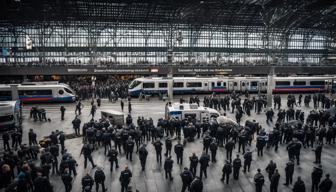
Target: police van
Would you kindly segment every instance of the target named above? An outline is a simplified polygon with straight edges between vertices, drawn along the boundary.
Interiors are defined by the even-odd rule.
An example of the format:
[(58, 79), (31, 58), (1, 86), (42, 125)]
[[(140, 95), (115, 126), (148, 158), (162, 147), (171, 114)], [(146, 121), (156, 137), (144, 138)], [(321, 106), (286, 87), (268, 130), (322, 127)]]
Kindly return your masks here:
[(13, 129), (13, 128), (21, 126), (22, 118), (20, 101), (18, 100), (16, 101), (1, 101), (0, 104), (0, 131), (4, 130)]
[(173, 118), (183, 119), (190, 118), (195, 119), (201, 121), (208, 120), (208, 121), (213, 117), (217, 118), (216, 117), (220, 116), (220, 113), (216, 110), (211, 108), (198, 106), (196, 103), (188, 104), (190, 103), (168, 103), (166, 106), (165, 115), (166, 119)]

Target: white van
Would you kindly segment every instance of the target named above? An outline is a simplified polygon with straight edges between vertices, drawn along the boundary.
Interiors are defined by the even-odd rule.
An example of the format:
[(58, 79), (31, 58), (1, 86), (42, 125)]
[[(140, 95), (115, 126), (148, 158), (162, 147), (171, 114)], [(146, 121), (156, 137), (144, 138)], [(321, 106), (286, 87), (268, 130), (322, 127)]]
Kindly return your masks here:
[(171, 104), (167, 104), (165, 112), (165, 116), (167, 119), (172, 118), (185, 119), (189, 117), (193, 118), (197, 120), (202, 121), (206, 119), (209, 120), (213, 117), (218, 117), (220, 114), (217, 110), (210, 108), (198, 106), (196, 103), (191, 104), (187, 103), (175, 103)]
[(18, 100), (16, 101), (1, 101), (0, 104), (0, 131), (2, 130), (13, 129), (13, 128), (21, 126), (22, 118), (21, 112), (21, 108), (20, 101)]

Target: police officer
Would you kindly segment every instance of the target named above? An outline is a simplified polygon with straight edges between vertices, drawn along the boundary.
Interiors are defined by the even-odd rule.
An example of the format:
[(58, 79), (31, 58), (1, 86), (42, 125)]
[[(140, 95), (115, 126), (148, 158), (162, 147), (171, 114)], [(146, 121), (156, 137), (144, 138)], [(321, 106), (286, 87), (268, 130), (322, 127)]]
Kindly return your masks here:
[(192, 155), (192, 156), (189, 157), (190, 163), (190, 170), (194, 176), (196, 176), (196, 172), (198, 163), (198, 158), (194, 152)]
[(206, 154), (208, 154), (208, 150), (210, 146), (212, 139), (208, 134), (203, 138), (203, 150), (205, 150)]
[(166, 141), (165, 139), (165, 143), (166, 151), (165, 156), (170, 156), (171, 155), (172, 143), (172, 142), (170, 138), (171, 137), (167, 137)]
[(234, 141), (231, 139), (225, 144), (226, 154), (226, 159), (230, 160), (231, 163), (232, 160), (232, 152), (235, 145)]
[(67, 167), (63, 173), (62, 172), (61, 178), (65, 187), (65, 192), (70, 192), (72, 188), (72, 181), (73, 179), (70, 173), (69, 174), (69, 170)]
[(184, 148), (179, 139), (178, 143), (174, 146), (174, 151), (176, 155), (177, 159), (177, 164), (181, 164), (182, 166), (183, 158), (183, 154)]
[(99, 184), (103, 185), (102, 186), (102, 190), (103, 192), (107, 191), (107, 188), (105, 188), (105, 184), (104, 183), (105, 179), (105, 175), (103, 170), (101, 168), (97, 168), (97, 170), (95, 172), (94, 177), (96, 188), (96, 192), (100, 191), (99, 190)]
[(109, 131), (105, 130), (102, 135), (102, 140), (104, 147), (104, 152), (105, 156), (108, 151), (109, 150), (111, 149), (111, 143), (112, 135)]
[(279, 172), (278, 174), (278, 169), (275, 169), (275, 171), (272, 176), (270, 180), (270, 192), (277, 192), (278, 188), (278, 187), (280, 176)]
[(108, 153), (107, 155), (109, 159), (110, 163), (110, 171), (113, 171), (113, 165), (115, 162), (116, 168), (119, 168), (118, 161), (118, 151), (115, 149), (111, 149)]
[(293, 177), (294, 171), (294, 164), (293, 160), (290, 160), (286, 165), (285, 169), (286, 177), (286, 183), (283, 184), (286, 185), (286, 186), (290, 184), (292, 184)]
[(305, 184), (302, 180), (300, 176), (299, 176), (293, 187), (293, 192), (304, 192), (306, 191)]
[(80, 127), (81, 121), (76, 115), (75, 118), (72, 122), (73, 128), (75, 131), (76, 136), (79, 136), (80, 134)]
[(328, 174), (326, 174), (326, 178), (320, 183), (319, 188), (320, 191), (318, 192), (330, 192), (332, 187), (333, 183), (330, 179), (330, 175)]
[(148, 152), (146, 148), (146, 146), (144, 143), (139, 149), (139, 157), (142, 169), (143, 172), (145, 170), (147, 155), (148, 157)]
[(188, 187), (189, 192), (190, 190), (190, 185), (193, 179), (193, 173), (192, 175), (191, 170), (190, 172), (186, 166), (183, 171), (180, 175), (182, 180), (182, 184), (183, 183), (181, 192), (184, 192)]
[(225, 177), (226, 179), (226, 184), (229, 184), (229, 177), (232, 172), (232, 166), (230, 162), (231, 161), (226, 160), (225, 166), (224, 164), (222, 171), (223, 173), (221, 180), (222, 181), (224, 181)]
[(37, 176), (34, 180), (33, 182), (34, 188), (34, 192), (45, 192), (47, 191), (52, 192), (52, 188), (53, 189), (51, 184), (48, 178), (44, 176), (43, 175), (41, 171), (38, 171), (36, 172)]
[(243, 158), (244, 156), (244, 171), (243, 171), (245, 174), (247, 169), (249, 173), (250, 172), (250, 168), (252, 160), (252, 153), (248, 148), (247, 151), (244, 155)]
[(119, 179), (119, 180), (121, 183), (121, 192), (127, 192), (128, 186), (131, 180), (132, 174), (132, 173), (128, 168), (128, 166), (125, 166), (125, 168), (121, 173)]
[(192, 182), (191, 183), (190, 188), (190, 192), (202, 192), (203, 190), (203, 183), (201, 179), (202, 178), (200, 178), (196, 176)]
[(66, 111), (65, 107), (63, 106), (60, 107), (61, 115), (61, 120), (64, 120), (65, 111)]
[(256, 190), (256, 192), (262, 192), (262, 188), (265, 180), (263, 175), (262, 174), (260, 169), (258, 169), (256, 175), (255, 174), (254, 179)]
[(73, 173), (75, 177), (77, 174), (76, 168), (78, 165), (75, 159), (70, 155), (70, 157), (69, 155), (67, 162), (68, 160), (69, 172), (70, 174)]
[(206, 153), (204, 150), (199, 160), (200, 166), (200, 179), (202, 179), (202, 175), (204, 174), (206, 179), (207, 177), (207, 167), (209, 166), (210, 156), (206, 154)]
[(82, 191), (84, 192), (85, 190), (85, 188), (89, 188), (89, 190), (90, 192), (94, 183), (94, 180), (93, 179), (89, 174), (88, 172), (82, 179), (81, 183), (82, 185)]
[(50, 146), (50, 152), (53, 157), (52, 166), (52, 172), (54, 175), (55, 171), (57, 174), (59, 174), (58, 165), (58, 164), (59, 148), (57, 144), (54, 144)]
[(158, 139), (153, 143), (153, 144), (155, 148), (157, 160), (157, 162), (161, 163), (162, 161), (162, 153), (161, 155), (162, 151), (162, 145), (163, 145), (161, 141)]
[(320, 164), (319, 167), (314, 167), (314, 169), (312, 173), (311, 174), (312, 183), (311, 192), (318, 191), (318, 186), (320, 182), (323, 175), (323, 172), (322, 167)]
[(323, 145), (324, 144), (318, 143), (316, 147), (313, 151), (315, 151), (315, 161), (314, 163), (322, 164), (321, 163), (321, 156)]
[(59, 142), (61, 146), (61, 152), (63, 155), (65, 148), (65, 138), (66, 140), (65, 135), (63, 131), (61, 133), (60, 131), (59, 138)]
[(167, 156), (169, 157), (165, 160), (164, 164), (165, 176), (167, 180), (169, 176), (170, 181), (171, 180), (173, 180), (173, 178), (171, 174), (173, 166), (174, 161), (171, 159), (171, 156)]
[(82, 104), (80, 100), (79, 100), (76, 105), (75, 113), (77, 116), (77, 112), (78, 110), (78, 115), (81, 115), (81, 110), (84, 106)]
[(210, 145), (211, 156), (211, 160), (212, 162), (216, 162), (216, 155), (217, 153), (218, 145), (215, 139), (214, 138)]
[(132, 154), (134, 150), (134, 146), (135, 144), (131, 137), (132, 136), (130, 136), (127, 141), (126, 146), (126, 159), (129, 159), (132, 163)]
[(273, 122), (273, 120), (274, 112), (272, 108), (271, 108), (267, 110), (266, 113), (267, 120), (266, 121), (267, 125), (269, 122)]
[(264, 138), (260, 135), (258, 135), (257, 139), (256, 148), (257, 146), (258, 156), (261, 156), (262, 158), (263, 154), (263, 150), (266, 143)]
[(268, 174), (269, 179), (271, 180), (272, 175), (274, 174), (275, 170), (277, 167), (276, 163), (274, 163), (271, 159), (270, 161), (266, 168), (266, 171)]
[(84, 159), (85, 157), (84, 164), (84, 168), (88, 167), (87, 166), (87, 161), (88, 159), (91, 163), (93, 168), (96, 166), (93, 161), (92, 156), (91, 154), (93, 150), (90, 144), (86, 143), (85, 143), (82, 149), (80, 154), (84, 154)]
[(238, 180), (239, 176), (239, 171), (242, 165), (241, 163), (241, 159), (240, 159), (238, 154), (237, 153), (236, 159), (233, 160), (233, 176), (235, 180)]
[(2, 135), (4, 150), (6, 151), (10, 151), (10, 144), (9, 143), (10, 137), (8, 132), (4, 132), (4, 134)]
[(37, 139), (36, 141), (37, 136), (35, 132), (34, 133), (33, 129), (30, 129), (28, 135), (29, 142), (29, 146), (33, 145), (37, 145)]

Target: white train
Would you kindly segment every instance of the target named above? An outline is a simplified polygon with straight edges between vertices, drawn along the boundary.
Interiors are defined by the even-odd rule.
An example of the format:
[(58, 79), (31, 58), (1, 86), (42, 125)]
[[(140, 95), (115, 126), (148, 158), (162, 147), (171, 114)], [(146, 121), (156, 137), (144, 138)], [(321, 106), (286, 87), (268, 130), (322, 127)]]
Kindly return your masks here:
[[(243, 92), (247, 91), (252, 92), (266, 92), (268, 82), (267, 77), (215, 77), (211, 78), (197, 77), (175, 77), (172, 79), (165, 78), (154, 77), (150, 78), (138, 78), (132, 81), (129, 85), (129, 95), (134, 96), (139, 96), (140, 93), (154, 95), (167, 93), (169, 81), (173, 80), (173, 94), (185, 94), (208, 93), (229, 93), (233, 91), (239, 92)], [(336, 90), (336, 76), (329, 76), (311, 77), (305, 76), (307, 77), (274, 77), (274, 81), (272, 88), (273, 93), (293, 93), (308, 92), (312, 93), (317, 92), (327, 92)]]
[[(18, 90), (19, 98), (22, 102), (26, 103), (39, 102), (75, 102), (75, 91), (71, 89), (68, 85), (56, 82), (31, 82), (18, 85)], [(2, 84), (0, 87), (0, 100), (5, 101), (12, 100), (12, 97), (10, 85)]]

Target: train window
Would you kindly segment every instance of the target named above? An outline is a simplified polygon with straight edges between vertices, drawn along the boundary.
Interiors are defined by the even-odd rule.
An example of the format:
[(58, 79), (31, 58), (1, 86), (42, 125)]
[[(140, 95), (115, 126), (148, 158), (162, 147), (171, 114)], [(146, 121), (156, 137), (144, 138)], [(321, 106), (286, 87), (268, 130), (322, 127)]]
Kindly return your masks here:
[(217, 82), (217, 86), (221, 86), (221, 82)]
[(277, 80), (276, 85), (281, 85), (279, 86), (286, 85), (290, 85), (290, 82), (288, 81), (278, 81)]
[(245, 86), (245, 82), (241, 82), (243, 83), (240, 85)]
[(187, 85), (187, 87), (202, 87), (202, 82), (188, 82)]
[(225, 87), (226, 86), (226, 82), (223, 82), (223, 86)]
[(159, 88), (167, 88), (167, 83), (159, 83)]
[(234, 82), (234, 86), (237, 86), (238, 85), (237, 82)]
[(52, 95), (52, 90), (21, 90), (20, 92), (19, 90), (19, 95)]
[(196, 118), (196, 114), (192, 113), (187, 113), (183, 116), (187, 119), (188, 118), (195, 119)]
[(306, 85), (306, 82), (304, 81), (295, 81), (294, 80), (293, 85)]
[(324, 81), (310, 81), (310, 85), (324, 85)]
[(0, 91), (0, 97), (11, 96), (11, 91)]
[(204, 86), (207, 87), (208, 85), (208, 83), (204, 83)]
[(143, 88), (146, 89), (150, 88), (154, 88), (155, 86), (154, 82), (150, 82), (152, 83), (143, 83)]
[(211, 83), (212, 87), (215, 87), (215, 83), (213, 82)]
[(184, 86), (183, 82), (174, 82), (173, 87), (180, 88), (184, 87)]
[(64, 88), (67, 93), (72, 94), (74, 93), (70, 90), (71, 89), (66, 88)]
[(61, 96), (62, 94), (63, 96), (64, 92), (63, 90), (59, 90), (58, 94), (59, 93)]
[(251, 86), (258, 86), (258, 82), (254, 81), (252, 81), (251, 84)]

